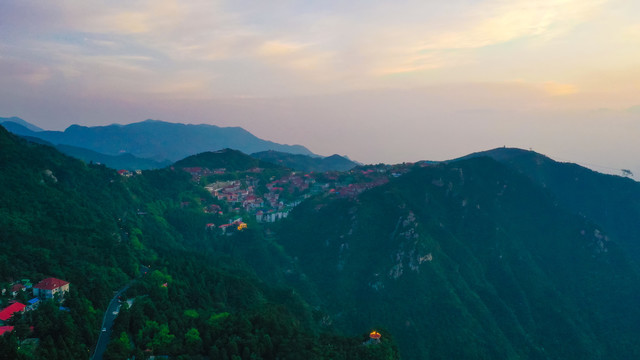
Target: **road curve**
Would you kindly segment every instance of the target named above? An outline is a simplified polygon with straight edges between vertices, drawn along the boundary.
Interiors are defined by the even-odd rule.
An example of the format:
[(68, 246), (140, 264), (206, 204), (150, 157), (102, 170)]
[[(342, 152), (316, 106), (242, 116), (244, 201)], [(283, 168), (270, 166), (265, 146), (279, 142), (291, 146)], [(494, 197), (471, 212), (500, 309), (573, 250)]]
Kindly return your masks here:
[(111, 300), (108, 306), (103, 319), (101, 330), (95, 350), (91, 360), (102, 360), (104, 352), (105, 352), (110, 339), (111, 331), (112, 326), (121, 305), (118, 299), (130, 286), (134, 282), (132, 281), (117, 292)]

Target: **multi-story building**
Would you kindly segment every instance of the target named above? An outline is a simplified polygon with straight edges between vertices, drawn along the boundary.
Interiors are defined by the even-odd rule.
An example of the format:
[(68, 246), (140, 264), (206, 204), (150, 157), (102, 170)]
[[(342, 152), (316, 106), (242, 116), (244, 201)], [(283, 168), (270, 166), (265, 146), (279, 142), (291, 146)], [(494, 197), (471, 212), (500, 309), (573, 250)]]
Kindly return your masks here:
[(50, 299), (54, 297), (58, 293), (62, 295), (69, 291), (69, 282), (62, 280), (54, 278), (46, 278), (33, 286), (33, 294), (39, 298)]

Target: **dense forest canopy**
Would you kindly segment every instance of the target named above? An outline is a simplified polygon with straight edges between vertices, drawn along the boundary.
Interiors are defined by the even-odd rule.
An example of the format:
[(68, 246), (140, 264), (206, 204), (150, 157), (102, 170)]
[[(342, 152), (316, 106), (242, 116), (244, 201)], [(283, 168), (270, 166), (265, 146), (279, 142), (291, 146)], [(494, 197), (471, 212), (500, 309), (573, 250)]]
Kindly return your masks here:
[[(0, 129), (0, 225), (4, 250), (0, 257), (0, 278), (7, 285), (20, 279), (40, 279), (51, 276), (69, 281), (71, 291), (63, 297), (62, 307), (55, 301), (45, 302), (35, 310), (16, 315), (8, 321), (17, 329), (1, 337), (1, 355), (13, 359), (89, 359), (98, 335), (104, 310), (114, 291), (128, 283), (132, 284), (125, 296), (131, 303), (124, 302), (117, 317), (105, 359), (143, 358), (148, 355), (167, 355), (183, 359), (296, 359), (302, 356), (313, 359), (394, 359), (399, 355), (390, 334), (375, 346), (364, 346), (369, 327), (345, 337), (317, 324), (318, 310), (313, 308), (286, 283), (279, 265), (292, 262), (276, 245), (264, 239), (261, 231), (252, 228), (229, 236), (206, 230), (206, 223), (229, 221), (220, 214), (204, 214), (202, 207), (214, 201), (209, 193), (193, 182), (186, 172), (170, 169), (147, 171), (132, 177), (125, 177), (101, 165), (87, 164), (60, 154), (51, 147), (27, 142)], [(38, 339), (36, 346), (26, 346), (30, 339)], [(12, 298), (6, 296), (1, 299), (6, 306)]]

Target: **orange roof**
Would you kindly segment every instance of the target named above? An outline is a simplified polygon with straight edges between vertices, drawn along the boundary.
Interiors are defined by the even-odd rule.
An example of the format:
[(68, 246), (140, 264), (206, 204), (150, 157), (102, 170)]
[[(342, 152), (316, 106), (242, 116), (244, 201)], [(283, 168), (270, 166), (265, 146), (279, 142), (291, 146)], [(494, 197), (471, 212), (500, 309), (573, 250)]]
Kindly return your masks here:
[(376, 331), (372, 331), (370, 334), (370, 338), (375, 339), (380, 339), (381, 335), (380, 333)]

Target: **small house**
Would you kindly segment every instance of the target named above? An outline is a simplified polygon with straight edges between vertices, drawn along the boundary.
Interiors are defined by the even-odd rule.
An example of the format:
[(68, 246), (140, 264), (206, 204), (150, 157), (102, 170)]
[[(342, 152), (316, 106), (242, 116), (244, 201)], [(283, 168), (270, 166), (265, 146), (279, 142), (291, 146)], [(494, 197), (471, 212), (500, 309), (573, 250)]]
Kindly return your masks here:
[(14, 284), (10, 289), (10, 292), (11, 296), (16, 297), (20, 291), (24, 291), (26, 288), (25, 286), (19, 283), (18, 284)]

